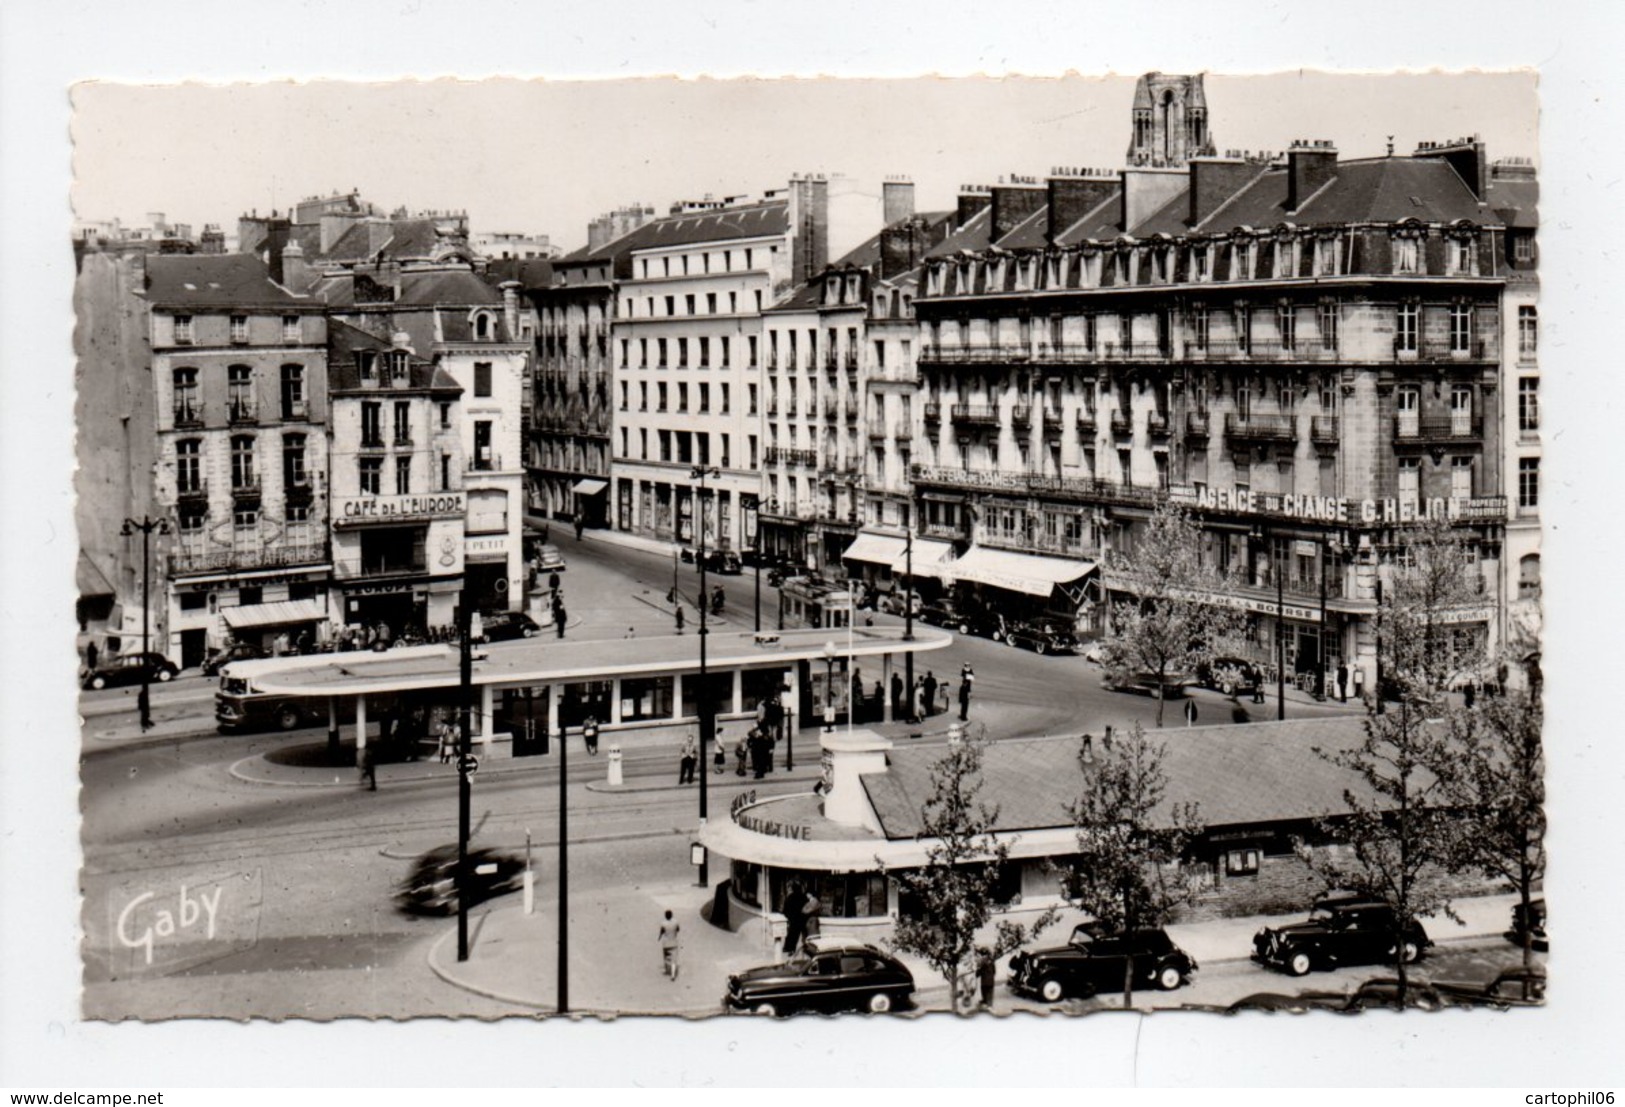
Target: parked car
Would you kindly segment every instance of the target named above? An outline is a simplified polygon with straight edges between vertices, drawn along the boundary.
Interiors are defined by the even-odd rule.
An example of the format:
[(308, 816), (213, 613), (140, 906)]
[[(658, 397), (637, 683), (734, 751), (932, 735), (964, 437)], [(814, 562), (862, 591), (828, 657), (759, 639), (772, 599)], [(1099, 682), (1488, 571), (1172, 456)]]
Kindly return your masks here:
[(960, 630), (962, 619), (961, 613), (950, 600), (944, 598), (932, 603), (923, 604), (917, 614), (920, 620), (931, 625), (957, 630), (963, 633), (969, 633), (969, 624), (965, 621), (964, 629)]
[(1172, 673), (1160, 676), (1156, 672), (1132, 671), (1125, 673), (1107, 673), (1102, 682), (1102, 687), (1115, 691), (1123, 691), (1149, 695), (1155, 698), (1178, 698), (1184, 695), (1185, 689), (1196, 683), (1195, 678), (1188, 674)]
[[(1391, 963), (1396, 952), (1396, 928), (1393, 910), (1385, 903), (1360, 897), (1334, 897), (1315, 903), (1306, 922), (1283, 927), (1262, 929), (1254, 936), (1252, 959), (1268, 967), (1278, 968), (1300, 977), (1313, 969), (1329, 969), (1347, 965)], [(1400, 938), (1403, 958), (1407, 963), (1415, 963), (1432, 944), (1421, 924), (1414, 921)]]
[(738, 554), (730, 550), (707, 549), (704, 559), (705, 568), (708, 572), (723, 575), (738, 575), (742, 573), (742, 563)]
[(499, 641), (534, 637), (542, 629), (540, 624), (523, 612), (496, 612), (482, 615), (481, 620), (483, 633), (479, 641)]
[(1517, 1006), (1541, 1006), (1544, 1002), (1546, 975), (1543, 969), (1537, 968), (1526, 969), (1520, 966), (1502, 971), (1487, 983), (1434, 981), (1433, 986), (1447, 1005), (1508, 1007)]
[(1163, 929), (1142, 929), (1119, 935), (1106, 934), (1096, 923), (1084, 923), (1075, 928), (1067, 945), (1019, 953), (1012, 958), (1009, 986), (1018, 993), (1032, 995), (1051, 1003), (1070, 997), (1087, 998), (1098, 993), (1120, 991), (1124, 981), (1125, 958), (1132, 962), (1131, 985), (1137, 989), (1149, 986), (1171, 991), (1187, 981), (1198, 968), (1196, 961), (1172, 941)]
[(814, 941), (786, 963), (756, 967), (729, 977), (724, 1007), (732, 1011), (745, 1011), (772, 1016), (807, 1010), (826, 1012), (855, 1008), (879, 1014), (909, 1005), (916, 987), (909, 969), (891, 955), (870, 945), (829, 943)]
[(235, 642), (228, 645), (211, 651), (202, 663), (200, 669), (203, 676), (216, 676), (224, 665), (237, 660), (250, 660), (259, 659), (269, 656), (266, 650), (255, 644), (243, 642)]
[[(1350, 991), (1306, 991), (1294, 994), (1272, 993), (1256, 993), (1236, 1001), (1223, 1010), (1230, 1012), (1253, 1010), (1276, 1011), (1330, 1010), (1342, 1013), (1355, 1013), (1374, 1008), (1400, 1008), (1398, 979), (1391, 976), (1366, 980)], [(1425, 1010), (1437, 1010), (1449, 1005), (1449, 1001), (1436, 986), (1423, 979), (1407, 979), (1404, 1007)]]
[(110, 686), (169, 681), (179, 673), (178, 667), (161, 654), (154, 652), (139, 652), (119, 656), (100, 664), (86, 674), (83, 680), (83, 687), (87, 689), (101, 689)]
[(1530, 900), (1527, 916), (1521, 902), (1513, 905), (1511, 929), (1503, 933), (1507, 940), (1520, 948), (1524, 946), (1525, 932), (1529, 933), (1531, 949), (1536, 952), (1549, 952), (1549, 941), (1545, 927), (1546, 917), (1546, 906), (1543, 898)]
[(1039, 654), (1074, 653), (1079, 643), (1072, 631), (1063, 624), (1050, 620), (1035, 620), (1031, 621), (1013, 621), (1008, 624), (1004, 638), (1010, 645), (1031, 650)]
[(1234, 657), (1216, 657), (1212, 661), (1198, 665), (1195, 676), (1198, 684), (1202, 687), (1219, 691), (1228, 696), (1251, 694), (1263, 680), (1261, 669), (1245, 659)]
[(557, 547), (551, 544), (543, 544), (537, 554), (538, 570), (542, 572), (562, 571), (567, 568), (565, 560)]
[[(457, 912), (458, 900), (455, 880), (458, 856), (458, 846), (451, 844), (428, 850), (415, 860), (409, 873), (397, 886), (396, 901), (402, 909), (413, 913), (447, 915)], [(472, 848), (467, 852), (470, 877), (469, 900), (472, 905), (518, 889), (523, 885), (524, 858), (510, 852), (487, 848)]]
[(879, 604), (880, 610), (885, 613), (900, 616), (905, 615), (905, 603), (911, 606), (915, 617), (920, 619), (922, 611), (922, 599), (919, 593), (914, 591), (905, 592), (900, 589), (895, 589), (881, 597)]

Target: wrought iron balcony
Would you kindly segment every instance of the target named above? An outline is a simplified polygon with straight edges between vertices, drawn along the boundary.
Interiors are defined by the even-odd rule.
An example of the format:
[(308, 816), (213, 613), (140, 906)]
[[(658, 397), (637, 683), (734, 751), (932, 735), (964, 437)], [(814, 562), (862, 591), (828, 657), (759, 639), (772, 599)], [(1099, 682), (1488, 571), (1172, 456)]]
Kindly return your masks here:
[(1097, 427), (1096, 413), (1092, 410), (1086, 409), (1080, 409), (1076, 415), (1076, 424), (1079, 431), (1086, 435), (1093, 435)]
[(184, 480), (180, 481), (177, 486), (177, 498), (182, 501), (191, 502), (207, 501), (208, 497), (208, 489), (206, 481), (195, 479), (190, 481)]
[(1254, 414), (1243, 417), (1232, 413), (1225, 416), (1225, 433), (1227, 438), (1238, 441), (1295, 442), (1298, 436), (1295, 417), (1287, 415), (1260, 415)]
[(1397, 442), (1426, 443), (1453, 442), (1469, 442), (1481, 440), (1483, 436), (1483, 420), (1480, 415), (1464, 416), (1423, 417), (1412, 419), (1396, 415), (1394, 435)]
[(1132, 426), (1129, 413), (1117, 409), (1109, 415), (1109, 424), (1111, 432), (1118, 436), (1125, 436), (1131, 434)]
[(1012, 407), (1011, 412), (1011, 421), (1014, 426), (1023, 427), (1031, 423), (1033, 411), (1033, 406), (1025, 404), (1019, 404)]
[(1185, 419), (1185, 433), (1188, 438), (1209, 438), (1211, 417), (1207, 411), (1187, 411)]
[(247, 548), (205, 546), (200, 543), (182, 543), (171, 553), (171, 569), (176, 573), (212, 572), (233, 569), (249, 570), (298, 565), (321, 565), (329, 560), (329, 546), (324, 542), (317, 543)]
[(1064, 412), (1059, 408), (1046, 406), (1042, 410), (1042, 421), (1046, 431), (1060, 431), (1064, 423)]
[(928, 402), (923, 405), (923, 417), (926, 423), (940, 423), (942, 412), (942, 404), (935, 402)]
[(241, 500), (256, 500), (260, 498), (262, 491), (261, 483), (257, 474), (251, 474), (233, 480), (232, 493), (234, 499)]
[(1152, 410), (1147, 414), (1147, 425), (1148, 433), (1155, 435), (1168, 435), (1170, 431), (1170, 422), (1168, 414), (1164, 411)]
[(917, 360), (919, 365), (982, 365), (1023, 363), (1033, 360), (1030, 344), (990, 344), (986, 345), (928, 344), (921, 348)]
[(999, 412), (996, 406), (986, 405), (954, 404), (952, 407), (951, 418), (957, 424), (980, 426), (997, 426), (999, 422)]
[(233, 425), (244, 425), (253, 424), (258, 421), (257, 404), (253, 398), (236, 398), (228, 400), (227, 409), (228, 424)]
[(1490, 344), (1480, 340), (1473, 340), (1459, 347), (1451, 343), (1406, 341), (1396, 337), (1394, 344), (1394, 357), (1395, 361), (1434, 363), (1444, 363), (1462, 361), (1482, 361), (1494, 356)]
[(201, 428), (204, 422), (201, 403), (184, 401), (175, 403), (174, 410), (174, 428), (179, 429), (194, 429)]
[(1340, 437), (1339, 416), (1313, 416), (1311, 420), (1311, 437), (1314, 442), (1321, 443), (1336, 443)]

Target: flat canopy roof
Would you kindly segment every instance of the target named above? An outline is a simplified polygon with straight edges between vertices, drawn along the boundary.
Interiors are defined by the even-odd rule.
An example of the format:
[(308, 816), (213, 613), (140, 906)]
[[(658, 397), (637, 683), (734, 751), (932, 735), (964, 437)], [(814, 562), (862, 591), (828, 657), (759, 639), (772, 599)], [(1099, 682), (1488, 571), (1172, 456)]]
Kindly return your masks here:
[[(699, 636), (695, 634), (628, 639), (582, 640), (527, 640), (491, 651), (473, 664), (472, 683), (477, 686), (521, 686), (628, 677), (647, 677), (699, 671)], [(304, 665), (279, 658), (275, 668), (256, 672), (256, 662), (237, 663), (231, 673), (249, 678), (261, 692), (301, 696), (363, 695), (452, 687), (460, 682), (457, 652), (449, 647), (438, 656), (417, 654), (394, 660), (387, 653), (330, 654), (310, 657)], [(836, 657), (849, 656), (847, 630), (801, 628), (776, 632), (778, 642), (760, 645), (752, 631), (707, 633), (707, 668), (713, 670), (777, 666), (802, 661), (824, 661), (826, 643), (833, 643)], [(916, 627), (913, 639), (905, 641), (902, 627), (852, 627), (850, 657), (859, 658), (946, 648), (953, 640), (952, 633)]]

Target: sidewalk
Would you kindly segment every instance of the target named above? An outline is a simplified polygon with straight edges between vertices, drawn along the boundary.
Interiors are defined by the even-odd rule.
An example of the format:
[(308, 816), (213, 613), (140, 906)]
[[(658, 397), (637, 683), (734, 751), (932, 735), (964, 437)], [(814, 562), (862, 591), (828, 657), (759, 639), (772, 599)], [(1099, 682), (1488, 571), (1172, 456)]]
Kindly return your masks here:
[[(572, 1014), (640, 1014), (713, 1015), (720, 1012), (729, 974), (781, 959), (761, 920), (749, 920), (738, 933), (712, 926), (699, 913), (713, 894), (691, 883), (669, 882), (605, 893), (587, 904), (575, 903), (570, 914), (569, 999)], [(449, 984), (490, 998), (550, 1011), (557, 1007), (557, 906), (550, 881), (536, 890), (534, 915), (525, 915), (518, 897), (471, 911), (469, 961), (457, 963), (454, 925), (429, 951), (429, 967)], [(1301, 914), (1214, 920), (1167, 927), (1172, 938), (1205, 967), (1249, 960), (1252, 936), (1259, 928), (1303, 921)], [(1497, 895), (1458, 900), (1454, 906), (1467, 925), (1439, 917), (1425, 920), (1430, 935), (1440, 944), (1493, 937), (1505, 929), (1514, 895)], [(918, 1009), (946, 1010), (947, 986), (922, 959), (908, 954), (899, 956), (915, 976)], [(657, 933), (666, 908), (682, 926), (681, 972), (675, 982), (662, 975)], [(1082, 916), (1076, 911), (1063, 911), (1060, 920), (1040, 936), (1038, 946), (1062, 944)], [(1000, 963), (997, 1011), (1007, 1010), (1014, 997), (1003, 987), (1007, 958)]]

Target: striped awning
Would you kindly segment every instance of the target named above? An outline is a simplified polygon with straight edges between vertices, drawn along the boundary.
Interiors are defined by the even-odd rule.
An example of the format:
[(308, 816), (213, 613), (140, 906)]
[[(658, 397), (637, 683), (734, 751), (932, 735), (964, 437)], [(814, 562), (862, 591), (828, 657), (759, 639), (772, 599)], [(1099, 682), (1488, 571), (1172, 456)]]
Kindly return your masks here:
[(1094, 562), (1028, 554), (979, 546), (974, 546), (959, 559), (936, 567), (938, 575), (947, 580), (978, 583), (1040, 597), (1049, 597), (1056, 585), (1073, 582), (1092, 572), (1096, 566)]
[(889, 566), (898, 558), (903, 556), (907, 543), (905, 538), (894, 535), (868, 531), (860, 531), (854, 540), (841, 555), (842, 560), (867, 562), (878, 565)]
[(607, 488), (607, 482), (601, 479), (591, 478), (582, 478), (577, 480), (573, 486), (573, 491), (579, 495), (589, 496), (599, 494)]
[(275, 601), (268, 603), (223, 608), (220, 614), (230, 628), (237, 629), (303, 623), (323, 620), (328, 616), (323, 598), (313, 597), (296, 600)]

